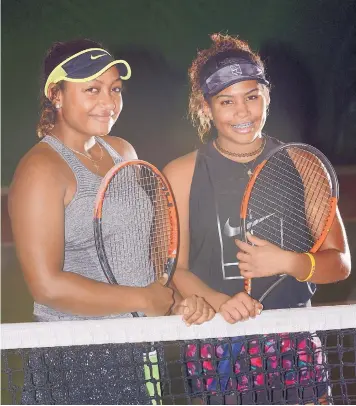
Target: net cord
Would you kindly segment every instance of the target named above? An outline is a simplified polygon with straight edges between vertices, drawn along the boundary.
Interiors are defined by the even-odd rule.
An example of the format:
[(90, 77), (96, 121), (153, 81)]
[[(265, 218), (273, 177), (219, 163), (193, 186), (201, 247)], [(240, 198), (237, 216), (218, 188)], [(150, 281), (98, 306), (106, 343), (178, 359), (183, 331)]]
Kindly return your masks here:
[(356, 328), (356, 303), (351, 305), (329, 306), (289, 309), (271, 310), (263, 311), (261, 315), (253, 319), (232, 325), (227, 323), (219, 313), (211, 321), (198, 326), (187, 327), (179, 316), (138, 318), (134, 320), (130, 318), (93, 320), (2, 324), (1, 331), (1, 349), (31, 348), (118, 343), (133, 343), (201, 339), (221, 337), (231, 337), (248, 335), (293, 332), (329, 330), (337, 330), (351, 328)]

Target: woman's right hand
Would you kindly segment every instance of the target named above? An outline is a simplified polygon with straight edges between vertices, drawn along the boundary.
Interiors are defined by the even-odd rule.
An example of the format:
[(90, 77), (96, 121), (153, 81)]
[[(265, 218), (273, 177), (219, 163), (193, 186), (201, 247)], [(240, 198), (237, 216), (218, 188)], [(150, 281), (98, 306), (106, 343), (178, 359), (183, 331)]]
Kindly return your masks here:
[(165, 286), (168, 279), (168, 275), (164, 275), (158, 280), (152, 283), (144, 288), (145, 296), (145, 307), (143, 310), (146, 316), (163, 316), (169, 314), (174, 304), (174, 293), (173, 289)]
[(244, 292), (240, 292), (230, 298), (220, 306), (219, 311), (224, 318), (228, 323), (233, 324), (237, 322), (246, 320), (251, 317), (253, 318), (261, 313), (263, 306), (261, 303), (251, 297), (251, 296)]
[(183, 315), (183, 320), (187, 326), (193, 325), (191, 324), (199, 325), (207, 321), (209, 321), (215, 316), (215, 312), (213, 308), (210, 304), (206, 302), (204, 298), (195, 295), (191, 295), (183, 300), (172, 309), (172, 313), (178, 315)]

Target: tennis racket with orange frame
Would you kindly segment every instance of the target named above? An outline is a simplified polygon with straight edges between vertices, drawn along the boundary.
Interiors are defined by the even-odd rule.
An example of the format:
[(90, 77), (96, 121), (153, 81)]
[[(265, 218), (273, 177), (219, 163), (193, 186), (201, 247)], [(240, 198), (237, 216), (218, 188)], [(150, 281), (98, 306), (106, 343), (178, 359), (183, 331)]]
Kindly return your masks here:
[[(109, 283), (119, 285), (120, 273), (131, 273), (131, 277), (139, 281), (138, 286), (145, 286), (159, 279), (164, 273), (168, 273), (168, 284), (175, 270), (178, 251), (178, 219), (176, 206), (171, 188), (165, 177), (156, 167), (149, 163), (141, 160), (124, 161), (114, 166), (103, 179), (96, 198), (94, 214), (94, 234), (98, 257), (103, 271)], [(132, 316), (137, 317), (138, 315), (135, 311)], [(116, 232), (112, 232), (114, 226)]]
[[(338, 180), (334, 169), (328, 159), (316, 148), (306, 144), (298, 143), (289, 143), (282, 145), (271, 151), (263, 162), (257, 166), (245, 190), (240, 213), (243, 238), (247, 243), (246, 233), (250, 231), (253, 235), (270, 242), (286, 250), (297, 252), (306, 252), (315, 253), (323, 244), (335, 217), (339, 193)], [(262, 301), (286, 276), (282, 276), (259, 300)], [(251, 279), (245, 279), (245, 291), (250, 295), (252, 286)]]

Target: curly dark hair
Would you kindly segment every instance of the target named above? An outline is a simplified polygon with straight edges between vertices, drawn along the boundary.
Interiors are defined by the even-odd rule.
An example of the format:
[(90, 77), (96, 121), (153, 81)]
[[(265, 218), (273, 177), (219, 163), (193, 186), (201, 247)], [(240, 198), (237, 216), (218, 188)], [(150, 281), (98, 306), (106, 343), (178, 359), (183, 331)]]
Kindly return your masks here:
[(62, 62), (71, 56), (83, 50), (91, 48), (100, 48), (103, 46), (99, 43), (88, 39), (76, 39), (68, 42), (55, 42), (48, 50), (43, 63), (43, 81), (41, 89), (40, 103), (41, 105), (40, 118), (37, 127), (37, 134), (39, 138), (41, 138), (49, 134), (52, 130), (56, 121), (57, 111), (53, 103), (56, 93), (60, 90), (64, 88), (64, 81), (58, 82), (52, 89), (52, 95), (51, 99), (48, 98), (42, 93), (47, 79), (51, 72)]
[(189, 115), (194, 126), (198, 127), (198, 134), (201, 141), (204, 142), (211, 128), (211, 119), (205, 115), (203, 108), (204, 104), (204, 98), (200, 83), (200, 76), (203, 68), (209, 59), (224, 51), (236, 50), (243, 54), (260, 66), (264, 72), (264, 65), (258, 54), (252, 51), (247, 42), (232, 36), (219, 33), (215, 33), (209, 36), (213, 42), (210, 48), (198, 51), (197, 57), (193, 61), (188, 72), (191, 87), (189, 101)]

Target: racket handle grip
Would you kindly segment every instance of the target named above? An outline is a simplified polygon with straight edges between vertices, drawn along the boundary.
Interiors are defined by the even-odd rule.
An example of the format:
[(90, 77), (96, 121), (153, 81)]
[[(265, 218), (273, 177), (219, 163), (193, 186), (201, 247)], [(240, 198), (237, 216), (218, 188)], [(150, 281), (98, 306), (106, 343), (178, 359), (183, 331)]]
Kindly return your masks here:
[(246, 279), (245, 277), (244, 284), (244, 288), (246, 293), (250, 295), (251, 295), (251, 279)]

